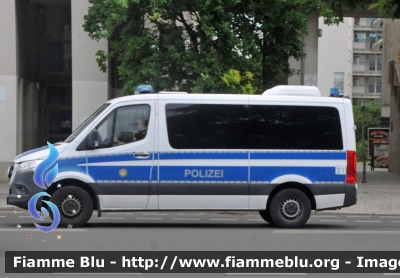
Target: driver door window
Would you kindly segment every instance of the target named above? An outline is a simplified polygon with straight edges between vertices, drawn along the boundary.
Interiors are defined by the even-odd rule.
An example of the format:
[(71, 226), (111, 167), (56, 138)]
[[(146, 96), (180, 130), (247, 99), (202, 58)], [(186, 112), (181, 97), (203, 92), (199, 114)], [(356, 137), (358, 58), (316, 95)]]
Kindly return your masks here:
[(146, 137), (150, 111), (150, 105), (134, 105), (132, 106), (127, 106), (118, 108), (105, 118), (97, 127), (99, 134), (99, 147), (102, 148), (114, 146), (138, 141), (143, 139)]

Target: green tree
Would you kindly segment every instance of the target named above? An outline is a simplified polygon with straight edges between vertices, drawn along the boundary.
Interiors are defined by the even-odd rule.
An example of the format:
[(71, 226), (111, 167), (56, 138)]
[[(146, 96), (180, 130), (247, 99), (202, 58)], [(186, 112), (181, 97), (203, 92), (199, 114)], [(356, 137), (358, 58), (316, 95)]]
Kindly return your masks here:
[(254, 82), (254, 75), (250, 72), (245, 72), (244, 74), (240, 73), (240, 71), (232, 69), (231, 68), (228, 72), (224, 73), (222, 79), (225, 84), (226, 84), (227, 88), (226, 92), (233, 93), (253, 94), (256, 90), (252, 83)]
[(132, 93), (137, 85), (146, 82), (153, 84), (156, 90), (177, 88), (191, 92), (221, 92), (226, 86), (221, 77), (230, 69), (235, 69), (242, 73), (253, 72), (253, 85), (261, 91), (280, 83), (297, 72), (288, 65), (288, 58), (301, 59), (304, 55), (301, 37), (306, 34), (307, 16), (319, 7), (319, 1), (309, 0), (269, 0), (263, 1), (241, 0), (206, 0), (202, 1), (178, 0), (89, 0), (91, 5), (85, 18), (84, 28), (92, 39), (98, 40), (104, 38), (109, 41), (109, 52), (97, 51), (97, 61), (101, 70), (106, 71), (108, 59), (114, 58), (119, 62), (118, 71), (124, 82), (124, 90)]
[(343, 12), (344, 8), (348, 8), (351, 10), (367, 10), (373, 8), (378, 8), (379, 14), (383, 15), (384, 14), (389, 16), (394, 19), (396, 18), (400, 18), (400, 2), (397, 0), (331, 0), (322, 2), (321, 7), (321, 15), (326, 16), (325, 20), (325, 24), (338, 24), (343, 21)]
[(261, 92), (277, 84), (284, 84), (289, 76), (299, 73), (289, 66), (288, 59), (292, 57), (298, 60), (304, 57), (302, 38), (307, 32), (307, 18), (310, 13), (320, 10), (330, 25), (343, 19), (343, 7), (354, 9), (368, 8), (370, 4), (379, 6), (380, 11), (388, 13), (395, 18), (400, 16), (400, 5), (397, 0), (333, 0), (329, 1), (313, 0), (208, 0), (201, 1), (182, 0), (89, 0), (91, 5), (85, 18), (84, 28), (92, 39), (97, 40), (104, 38), (109, 41), (109, 51), (97, 51), (97, 61), (101, 70), (106, 71), (108, 59), (117, 59), (119, 75), (124, 82), (124, 91), (132, 93), (137, 85), (146, 82), (153, 84), (156, 90), (169, 90), (178, 89), (193, 92), (220, 92), (227, 88), (221, 77), (232, 68), (242, 73), (253, 72), (253, 86)]
[[(381, 107), (377, 102), (372, 101), (367, 104), (365, 108), (364, 121), (364, 150), (367, 155), (368, 152), (368, 148), (367, 150), (368, 144), (368, 128), (380, 127), (381, 123)], [(357, 154), (358, 159), (362, 159), (362, 105), (353, 106), (354, 121), (357, 128), (356, 131)]]

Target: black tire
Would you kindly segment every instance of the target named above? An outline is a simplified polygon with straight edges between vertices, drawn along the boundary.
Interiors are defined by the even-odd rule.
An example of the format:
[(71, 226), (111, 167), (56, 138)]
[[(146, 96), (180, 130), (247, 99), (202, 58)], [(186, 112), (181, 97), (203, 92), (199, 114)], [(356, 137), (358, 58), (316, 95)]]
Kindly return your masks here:
[(93, 211), (93, 203), (91, 198), (89, 194), (84, 190), (76, 186), (64, 186), (61, 188), (56, 190), (51, 196), (50, 201), (54, 203), (58, 207), (60, 214), (60, 220), (59, 227), (67, 227), (70, 223), (74, 227), (80, 227), (84, 225), (88, 222), (92, 215)]
[(278, 226), (284, 228), (298, 228), (304, 226), (308, 220), (311, 214), (311, 204), (309, 198), (302, 192), (296, 189), (289, 188), (281, 191), (276, 194), (273, 198), (270, 205), (270, 211), (271, 217), (274, 223)]
[(275, 224), (271, 217), (269, 209), (261, 211), (259, 211), (260, 216), (267, 222), (271, 224)]

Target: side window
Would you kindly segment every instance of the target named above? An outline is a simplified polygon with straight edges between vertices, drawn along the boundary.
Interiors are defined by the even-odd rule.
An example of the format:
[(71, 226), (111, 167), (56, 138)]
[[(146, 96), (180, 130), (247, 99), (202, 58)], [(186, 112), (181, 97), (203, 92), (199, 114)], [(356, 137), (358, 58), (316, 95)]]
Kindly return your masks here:
[(248, 109), (246, 105), (231, 105), (209, 104), (167, 104), (166, 108), (168, 137), (171, 147), (177, 149), (248, 149)]
[(145, 138), (147, 134), (147, 130), (149, 119), (150, 111), (150, 107), (147, 105), (136, 105), (132, 106), (124, 107), (117, 109), (116, 115), (116, 119), (114, 135), (114, 145), (129, 143), (134, 142), (141, 140)]
[(147, 134), (147, 130), (150, 114), (150, 105), (134, 105), (132, 106), (127, 106), (118, 108), (109, 114), (96, 128), (99, 134), (99, 148), (104, 148), (138, 141), (144, 139)]
[(251, 149), (266, 149), (289, 150), (342, 150), (343, 146), (340, 119), (338, 109), (331, 107), (295, 106), (252, 105), (250, 107), (250, 129), (249, 136)]
[(99, 137), (98, 140), (99, 144), (99, 148), (109, 147), (111, 144), (112, 132), (114, 124), (114, 119), (115, 111), (112, 111), (97, 127), (97, 129), (99, 133)]

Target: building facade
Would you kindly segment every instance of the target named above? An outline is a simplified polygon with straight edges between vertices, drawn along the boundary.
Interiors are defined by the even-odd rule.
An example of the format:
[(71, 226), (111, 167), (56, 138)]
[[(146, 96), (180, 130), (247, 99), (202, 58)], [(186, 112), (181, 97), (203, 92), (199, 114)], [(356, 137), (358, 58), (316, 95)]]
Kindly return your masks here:
[(7, 181), (6, 170), (16, 155), (30, 149), (45, 145), (47, 141), (53, 143), (63, 140), (87, 117), (103, 103), (107, 100), (112, 92), (108, 74), (99, 71), (95, 58), (95, 54), (99, 49), (107, 50), (107, 41), (98, 42), (91, 40), (83, 29), (83, 17), (87, 12), (89, 5), (87, 0), (2, 0), (0, 4), (0, 57), (0, 139), (0, 181)]
[(384, 20), (380, 18), (344, 18), (344, 22), (338, 25), (328, 26), (323, 23), (323, 18), (319, 18), (319, 25), (323, 35), (319, 38), (318, 59), (318, 74), (319, 78), (318, 87), (323, 92), (329, 92), (331, 88), (338, 88), (341, 95), (351, 98), (355, 106), (362, 100), (374, 100), (381, 103), (382, 97), (382, 57), (383, 29)]
[(390, 106), (390, 127), (389, 164), (389, 171), (393, 172), (400, 173), (400, 20), (387, 20), (384, 27), (384, 32), (387, 34), (392, 34), (389, 36), (385, 36), (384, 47), (384, 55), (383, 60), (386, 61), (393, 61), (393, 71), (392, 73), (388, 62), (384, 63), (384, 72), (386, 73), (383, 79), (384, 81), (384, 89), (391, 93), (385, 96)]
[[(104, 73), (99, 70), (95, 55), (98, 50), (107, 50), (107, 42), (103, 40), (98, 42), (90, 39), (82, 27), (89, 5), (88, 0), (1, 0), (0, 5), (0, 89), (0, 176), (0, 181), (7, 181), (6, 170), (17, 154), (44, 145), (48, 142), (53, 143), (63, 140), (103, 103), (111, 98), (122, 95), (122, 84), (114, 70)], [(288, 85), (317, 85), (324, 96), (329, 95), (330, 87), (339, 87), (343, 95), (349, 95), (356, 102), (361, 98), (381, 99), (380, 73), (382, 66), (381, 50), (377, 43), (382, 38), (379, 21), (347, 19), (345, 24), (337, 27), (323, 27), (318, 21), (318, 13), (309, 15), (308, 26), (308, 35), (303, 37), (306, 57), (300, 61), (290, 60), (291, 67), (301, 70), (302, 74), (289, 78)], [(115, 63), (111, 61), (109, 67), (115, 69)], [(334, 41), (328, 42), (324, 39), (334, 37)], [(317, 36), (322, 28), (322, 38)], [(339, 28), (343, 31), (337, 32), (333, 28)], [(325, 51), (324, 55), (318, 49)]]

